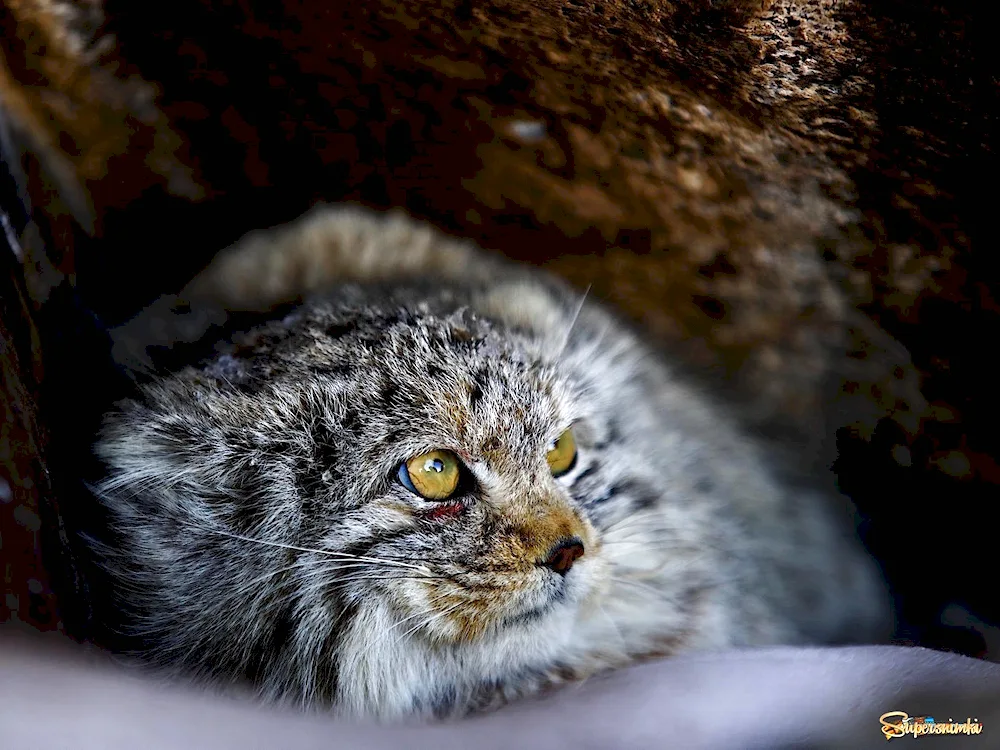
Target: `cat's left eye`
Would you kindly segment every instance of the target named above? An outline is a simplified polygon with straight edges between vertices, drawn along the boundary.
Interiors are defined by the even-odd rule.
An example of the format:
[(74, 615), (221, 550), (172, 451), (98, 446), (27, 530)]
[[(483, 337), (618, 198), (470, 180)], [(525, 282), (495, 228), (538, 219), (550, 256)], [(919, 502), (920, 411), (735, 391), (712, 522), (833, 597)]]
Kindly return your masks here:
[(576, 463), (577, 450), (572, 430), (568, 429), (558, 438), (547, 453), (547, 461), (554, 477), (558, 477), (570, 471)]
[(413, 457), (399, 466), (397, 476), (401, 484), (414, 493), (431, 500), (443, 500), (451, 496), (458, 487), (461, 471), (458, 457), (449, 450), (435, 450)]

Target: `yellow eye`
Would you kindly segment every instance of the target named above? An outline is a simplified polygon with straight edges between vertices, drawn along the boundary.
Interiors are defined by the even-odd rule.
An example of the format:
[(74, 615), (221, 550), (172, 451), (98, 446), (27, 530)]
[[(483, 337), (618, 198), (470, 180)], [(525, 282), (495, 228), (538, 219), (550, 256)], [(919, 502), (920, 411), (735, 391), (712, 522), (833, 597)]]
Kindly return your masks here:
[(566, 430), (557, 440), (547, 455), (547, 460), (553, 475), (557, 477), (565, 474), (572, 469), (576, 462), (577, 452), (574, 437), (571, 430)]
[(455, 454), (446, 450), (433, 450), (410, 459), (400, 466), (398, 472), (399, 481), (409, 490), (430, 500), (444, 500), (454, 493), (459, 483), (460, 473), (459, 460)]

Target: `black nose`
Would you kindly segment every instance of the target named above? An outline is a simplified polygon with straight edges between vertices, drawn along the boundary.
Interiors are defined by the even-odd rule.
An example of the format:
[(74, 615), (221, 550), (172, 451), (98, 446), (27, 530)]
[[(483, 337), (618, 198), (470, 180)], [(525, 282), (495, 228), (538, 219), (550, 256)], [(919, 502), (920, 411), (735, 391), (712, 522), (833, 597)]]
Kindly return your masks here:
[(585, 549), (583, 543), (575, 537), (561, 539), (549, 552), (546, 558), (541, 564), (559, 574), (565, 576), (572, 567), (576, 560), (584, 555)]

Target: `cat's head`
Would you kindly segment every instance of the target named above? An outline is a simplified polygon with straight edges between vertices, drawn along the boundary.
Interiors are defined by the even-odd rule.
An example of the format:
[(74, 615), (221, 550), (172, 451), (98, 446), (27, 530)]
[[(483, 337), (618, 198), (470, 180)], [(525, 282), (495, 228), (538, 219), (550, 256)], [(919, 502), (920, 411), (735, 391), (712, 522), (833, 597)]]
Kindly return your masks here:
[(435, 301), (369, 303), (360, 292), (345, 291), (338, 300), (305, 306), (284, 320), (255, 330), (206, 363), (154, 381), (108, 416), (97, 450), (109, 471), (97, 489), (118, 533), (104, 564), (118, 577), (120, 604), (128, 614), (125, 626), (157, 660), (218, 675), (250, 677), (272, 692), (337, 699), (351, 682), (390, 681), (385, 670), (414, 669), (412, 663), (479, 659), (479, 671), (492, 678), (544, 658), (570, 636), (580, 613), (596, 600), (607, 578), (599, 534), (570, 490), (599, 429), (587, 388), (559, 368), (551, 342), (479, 317), (444, 293)]

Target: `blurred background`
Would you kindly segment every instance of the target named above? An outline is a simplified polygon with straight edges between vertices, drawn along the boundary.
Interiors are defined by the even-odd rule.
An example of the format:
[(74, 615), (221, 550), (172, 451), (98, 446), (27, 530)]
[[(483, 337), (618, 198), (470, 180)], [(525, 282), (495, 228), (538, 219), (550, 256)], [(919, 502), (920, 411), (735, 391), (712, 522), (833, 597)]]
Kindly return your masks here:
[(719, 391), (748, 425), (819, 474), (829, 473), (862, 511), (861, 533), (894, 587), (901, 641), (997, 658), (992, 628), (1000, 618), (991, 554), (998, 522), (1000, 396), (993, 361), (1000, 311), (1000, 262), (993, 211), (1000, 90), (998, 55), (976, 2), (922, 0), (440, 0), (333, 3), (323, 0), (0, 0), (0, 412), (0, 531), (3, 571), (0, 619), (74, 633), (86, 617), (86, 595), (62, 521), (73, 513), (73, 475), (101, 409), (120, 386), (104, 335), (163, 294), (177, 292), (218, 251), (250, 230), (290, 221), (319, 201), (348, 201), (377, 209), (400, 208), (448, 233), (555, 272), (616, 307)]

